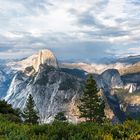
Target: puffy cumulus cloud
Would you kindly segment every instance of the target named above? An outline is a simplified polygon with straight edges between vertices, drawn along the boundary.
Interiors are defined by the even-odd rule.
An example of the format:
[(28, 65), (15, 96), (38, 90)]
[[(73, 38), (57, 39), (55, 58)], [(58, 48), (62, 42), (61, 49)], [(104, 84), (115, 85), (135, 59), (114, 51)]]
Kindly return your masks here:
[[(54, 51), (59, 59), (66, 60), (77, 59), (75, 60), (92, 61), (97, 60), (101, 58), (108, 57), (120, 56), (130, 54), (137, 54), (140, 47), (140, 16), (140, 4), (139, 0), (87, 0), (89, 1), (81, 0), (16, 0), (6, 0), (4, 1), (0, 1), (0, 58), (15, 58), (21, 58), (33, 53), (39, 50), (39, 49), (48, 48)], [(24, 50), (24, 54), (20, 52)], [(15, 51), (18, 56), (15, 56)], [(137, 48), (139, 49), (132, 49)]]

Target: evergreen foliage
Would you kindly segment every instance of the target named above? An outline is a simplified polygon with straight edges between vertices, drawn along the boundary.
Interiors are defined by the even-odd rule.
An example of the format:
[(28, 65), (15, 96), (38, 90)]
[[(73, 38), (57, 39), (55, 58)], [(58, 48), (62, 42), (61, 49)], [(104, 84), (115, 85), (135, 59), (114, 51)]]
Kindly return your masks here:
[(10, 103), (9, 105), (6, 101), (2, 100), (4, 101), (0, 101), (0, 113), (3, 114), (15, 114), (16, 112), (12, 107)]
[(35, 105), (32, 95), (30, 94), (28, 99), (27, 100), (25, 109), (23, 111), (22, 116), (25, 120), (26, 123), (37, 124), (39, 119), (37, 111), (35, 109)]
[(80, 104), (78, 107), (81, 114), (80, 116), (81, 118), (85, 118), (87, 122), (88, 121), (92, 122), (96, 122), (100, 123), (103, 122), (103, 121), (105, 117), (104, 111), (105, 105), (104, 101), (100, 95), (99, 96), (99, 91), (96, 84), (96, 81), (94, 80), (92, 75), (89, 75), (88, 79), (87, 79), (83, 95), (80, 100), (81, 103)]
[(21, 122), (21, 119), (20, 114), (21, 114), (19, 109), (13, 109), (11, 104), (9, 104), (5, 101), (3, 100), (1, 101), (0, 102), (0, 114), (1, 114), (6, 118), (8, 119), (6, 120), (17, 122)]
[(55, 120), (64, 121), (68, 120), (67, 119), (64, 113), (65, 112), (60, 112), (55, 116)]
[(75, 124), (71, 124), (66, 122), (59, 121), (55, 121), (54, 123), (42, 125), (37, 125), (17, 123), (7, 121), (5, 117), (0, 116), (0, 140), (126, 140), (139, 140), (140, 138), (140, 123), (137, 121), (127, 121), (122, 124), (116, 124), (112, 125), (111, 123), (102, 123), (104, 124), (90, 123), (86, 122), (86, 123)]

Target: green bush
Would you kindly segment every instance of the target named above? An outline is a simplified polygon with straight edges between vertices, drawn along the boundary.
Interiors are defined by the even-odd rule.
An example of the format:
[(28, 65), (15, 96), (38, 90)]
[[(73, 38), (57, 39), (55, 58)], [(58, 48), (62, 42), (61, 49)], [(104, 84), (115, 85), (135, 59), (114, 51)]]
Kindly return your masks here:
[(120, 140), (124, 139), (131, 140), (135, 140), (140, 139), (140, 123), (137, 121), (127, 121), (122, 124), (119, 124), (113, 125), (109, 123), (99, 124), (101, 125), (94, 123), (87, 123), (73, 124), (66, 122), (58, 121), (54, 121), (52, 124), (38, 125), (25, 124), (17, 122), (9, 121), (9, 119), (2, 115), (0, 115), (0, 140)]

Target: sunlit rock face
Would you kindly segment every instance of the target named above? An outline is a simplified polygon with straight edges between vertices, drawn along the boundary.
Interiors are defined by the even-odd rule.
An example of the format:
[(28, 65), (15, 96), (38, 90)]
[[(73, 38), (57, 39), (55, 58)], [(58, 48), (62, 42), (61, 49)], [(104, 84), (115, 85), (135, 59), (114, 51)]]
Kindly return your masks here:
[[(54, 116), (59, 112), (64, 111), (70, 121), (78, 120), (77, 119), (78, 116), (74, 113), (69, 113), (70, 111), (69, 106), (70, 108), (71, 103), (73, 103), (78, 99), (79, 99), (82, 93), (82, 89), (84, 85), (84, 81), (81, 77), (86, 73), (73, 70), (65, 69), (60, 69), (58, 65), (57, 60), (53, 53), (51, 51), (47, 50), (42, 50), (37, 54), (33, 55), (23, 60), (18, 62), (16, 65), (18, 69), (16, 69), (17, 71), (12, 81), (8, 90), (7, 94), (4, 99), (9, 103), (15, 108), (19, 108), (22, 110), (24, 109), (27, 99), (30, 93), (33, 97), (36, 105), (36, 107), (39, 112), (40, 119), (41, 123), (47, 123), (53, 120)], [(78, 72), (80, 76), (76, 76), (77, 74)]]
[(33, 66), (37, 73), (38, 69), (39, 71), (39, 66), (42, 64), (47, 64), (48, 66), (52, 66), (56, 68), (58, 68), (58, 65), (57, 60), (53, 53), (49, 50), (41, 50), (38, 54), (37, 58), (35, 60), (34, 58), (33, 65)]
[[(25, 107), (26, 101), (30, 93), (32, 95), (35, 101), (36, 106), (39, 112), (40, 118), (42, 123), (47, 123), (51, 121), (57, 113), (63, 111), (68, 115), (69, 105), (72, 102), (73, 98), (78, 98), (82, 93), (82, 89), (84, 81), (81, 79), (73, 76), (60, 70), (50, 66), (46, 65), (40, 65), (38, 72), (31, 76), (28, 76), (21, 72), (18, 72), (13, 79), (7, 95), (5, 99), (8, 103), (12, 104), (14, 108), (18, 108), (22, 109)], [(73, 116), (73, 120), (76, 117)]]
[(28, 73), (28, 75), (30, 75), (33, 71), (38, 72), (39, 68), (40, 65), (43, 64), (47, 64), (48, 66), (52, 66), (56, 68), (58, 68), (58, 64), (57, 60), (55, 56), (50, 50), (46, 49), (44, 50), (42, 50), (35, 54), (24, 59), (19, 61), (15, 61), (7, 63), (7, 66), (11, 69), (15, 70), (16, 71), (20, 71), (24, 72), (28, 67), (28, 69), (32, 67), (33, 68), (32, 72), (30, 71), (31, 73)]

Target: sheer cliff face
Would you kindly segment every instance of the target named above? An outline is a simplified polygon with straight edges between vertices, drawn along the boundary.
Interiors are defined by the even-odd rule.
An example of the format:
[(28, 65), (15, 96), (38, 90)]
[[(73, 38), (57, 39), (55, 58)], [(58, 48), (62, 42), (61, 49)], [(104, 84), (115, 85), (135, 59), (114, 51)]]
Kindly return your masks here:
[(49, 50), (41, 50), (38, 54), (37, 58), (35, 58), (33, 62), (33, 66), (36, 72), (39, 70), (39, 66), (42, 64), (47, 64), (48, 66), (52, 66), (56, 68), (58, 68), (58, 65), (57, 60), (53, 53)]
[(58, 68), (58, 64), (57, 60), (55, 56), (51, 51), (46, 49), (47, 50), (42, 50), (35, 54), (34, 54), (31, 56), (27, 58), (20, 61), (15, 61), (7, 63), (7, 66), (11, 68), (10, 69), (17, 71), (21, 71), (24, 72), (26, 68), (33, 67), (33, 69), (36, 73), (37, 71), (38, 73), (39, 67), (41, 64), (46, 64), (50, 66), (52, 66), (56, 68)]
[(38, 72), (31, 76), (27, 76), (23, 73), (22, 72), (18, 72), (13, 79), (7, 95), (4, 99), (9, 103), (13, 105), (13, 107), (23, 109), (25, 105), (27, 98), (29, 94), (33, 94), (32, 95), (35, 101), (37, 109), (38, 109), (40, 116), (42, 124), (43, 123), (49, 122), (58, 112), (64, 111), (68, 114), (68, 107), (71, 102), (72, 102), (73, 98), (78, 98), (82, 93), (81, 87), (83, 86), (83, 80), (80, 79), (66, 73), (62, 72), (59, 70), (53, 67), (46, 65), (41, 65), (39, 68)]
[(14, 72), (9, 70), (4, 66), (1, 66), (0, 64), (0, 99), (6, 95), (8, 89), (14, 74)]
[(101, 74), (101, 76), (104, 82), (104, 86), (106, 86), (106, 88), (111, 88), (109, 87), (114, 88), (119, 88), (123, 87), (123, 83), (121, 79), (121, 77), (118, 71), (119, 70), (112, 69), (108, 69), (110, 70), (107, 70)]
[(23, 60), (21, 64), (27, 64), (27, 61), (33, 62), (28, 65), (26, 65), (27, 67), (21, 71), (18, 71), (14, 77), (9, 88), (7, 95), (4, 99), (9, 103), (13, 105), (14, 108), (18, 108), (22, 109), (25, 107), (26, 101), (30, 93), (32, 95), (35, 101), (36, 107), (39, 112), (40, 118), (42, 123), (50, 122), (58, 112), (64, 111), (66, 114), (70, 114), (71, 118), (71, 119), (76, 120), (77, 116), (71, 113), (69, 113), (69, 107), (71, 103), (75, 104), (76, 101), (82, 93), (82, 89), (84, 81), (80, 78), (76, 77), (72, 75), (67, 72), (65, 72), (58, 68), (57, 60), (51, 51), (47, 50), (43, 50), (33, 57), (28, 58), (27, 60)]

